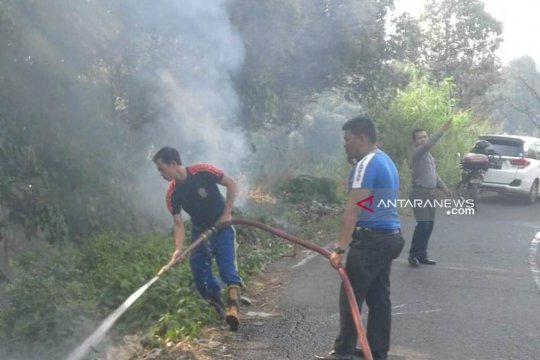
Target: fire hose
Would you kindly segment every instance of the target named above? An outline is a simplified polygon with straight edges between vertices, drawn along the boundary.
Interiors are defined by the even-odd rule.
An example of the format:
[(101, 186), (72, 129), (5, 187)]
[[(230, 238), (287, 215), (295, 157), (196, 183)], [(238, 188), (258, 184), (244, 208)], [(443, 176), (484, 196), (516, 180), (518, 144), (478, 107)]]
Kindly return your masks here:
[[(346, 273), (344, 266), (340, 263), (336, 270), (337, 270), (341, 279), (351, 312), (363, 353), (366, 360), (373, 360), (372, 355), (362, 322), (360, 313), (354, 293), (349, 279)], [(328, 259), (330, 258), (330, 252), (324, 248), (312, 243), (260, 222), (244, 218), (233, 218), (232, 224), (245, 225), (258, 228), (277, 236), (283, 239), (301, 246), (318, 253)]]
[[(121, 315), (155, 282), (167, 271), (175, 264), (181, 261), (198, 246), (217, 232), (218, 228), (214, 226), (205, 231), (195, 240), (171, 263), (161, 268), (159, 272), (148, 282), (135, 292), (110, 315), (101, 324), (85, 341), (69, 354), (66, 360), (80, 360), (91, 348), (99, 343)], [(350, 308), (363, 353), (366, 360), (373, 360), (370, 348), (365, 333), (361, 319), (360, 313), (352, 287), (343, 265), (340, 263), (336, 270), (337, 270), (341, 279)], [(290, 242), (291, 242), (316, 252), (327, 258), (330, 258), (330, 252), (322, 247), (289, 234), (283, 231), (257, 221), (244, 218), (233, 218), (232, 224), (244, 225), (254, 227), (270, 233)]]

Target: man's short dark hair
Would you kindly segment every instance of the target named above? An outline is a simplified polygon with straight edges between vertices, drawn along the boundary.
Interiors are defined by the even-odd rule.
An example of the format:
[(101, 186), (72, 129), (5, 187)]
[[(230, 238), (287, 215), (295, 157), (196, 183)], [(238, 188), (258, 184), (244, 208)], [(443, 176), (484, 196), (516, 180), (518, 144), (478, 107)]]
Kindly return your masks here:
[(169, 147), (162, 147), (153, 157), (153, 162), (156, 162), (159, 158), (165, 164), (170, 165), (174, 160), (178, 165), (182, 165), (181, 159), (179, 153), (175, 148)]
[(415, 141), (416, 139), (416, 134), (420, 132), (424, 132), (428, 133), (427, 132), (425, 129), (421, 128), (417, 128), (413, 130), (412, 135), (412, 140)]
[(377, 139), (377, 132), (374, 124), (372, 120), (367, 117), (363, 116), (359, 116), (349, 120), (343, 125), (342, 130), (347, 131), (348, 130), (356, 136), (364, 135), (368, 138), (371, 143), (376, 143)]

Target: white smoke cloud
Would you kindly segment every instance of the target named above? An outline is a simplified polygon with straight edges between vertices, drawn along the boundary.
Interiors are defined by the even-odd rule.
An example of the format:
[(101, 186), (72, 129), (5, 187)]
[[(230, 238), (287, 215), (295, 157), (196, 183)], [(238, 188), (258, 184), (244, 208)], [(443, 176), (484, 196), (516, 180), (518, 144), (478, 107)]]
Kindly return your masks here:
[[(172, 27), (177, 33), (160, 46), (169, 48), (153, 73), (146, 77), (156, 82), (151, 86), (158, 89), (158, 93), (154, 95), (154, 101), (161, 106), (160, 118), (146, 129), (151, 139), (148, 153), (154, 153), (163, 146), (171, 146), (178, 149), (184, 163), (205, 162), (212, 163), (236, 178), (240, 173), (244, 158), (248, 153), (245, 139), (239, 125), (239, 99), (235, 91), (232, 78), (242, 67), (245, 55), (242, 40), (232, 25), (225, 7), (227, 1), (219, 0), (200, 1), (196, 0), (176, 2), (174, 18), (179, 24)], [(156, 204), (165, 216), (163, 197), (164, 185), (152, 164), (145, 163), (140, 171), (143, 185), (148, 188), (143, 190), (141, 195), (145, 204)], [(156, 27), (162, 19), (157, 18), (144, 21), (156, 22)]]

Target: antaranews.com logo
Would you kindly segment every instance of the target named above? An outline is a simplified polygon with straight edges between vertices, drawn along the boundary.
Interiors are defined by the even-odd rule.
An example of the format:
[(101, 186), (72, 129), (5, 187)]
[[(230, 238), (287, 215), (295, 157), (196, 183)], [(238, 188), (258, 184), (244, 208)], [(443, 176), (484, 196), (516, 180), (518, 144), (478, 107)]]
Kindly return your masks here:
[[(475, 215), (475, 205), (473, 199), (401, 199), (389, 200), (381, 199), (376, 202), (374, 198), (374, 194), (356, 203), (358, 206), (367, 211), (374, 213), (377, 208), (387, 208), (394, 207), (401, 208), (420, 209), (439, 208), (444, 209), (447, 215)], [(374, 202), (376, 203), (375, 211), (372, 207)], [(365, 204), (369, 202), (369, 206)]]

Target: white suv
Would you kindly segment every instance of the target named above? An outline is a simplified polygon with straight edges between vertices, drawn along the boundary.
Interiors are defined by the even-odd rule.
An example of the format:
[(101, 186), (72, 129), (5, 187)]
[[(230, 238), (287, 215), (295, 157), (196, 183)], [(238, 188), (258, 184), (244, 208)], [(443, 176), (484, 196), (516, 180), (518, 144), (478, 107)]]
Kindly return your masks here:
[(481, 188), (490, 191), (495, 191), (503, 193), (513, 193), (526, 195), (528, 203), (532, 204), (536, 202), (539, 194), (540, 174), (540, 138), (522, 136), (506, 135), (485, 135), (478, 138), (481, 140), (486, 140), (491, 144), (487, 149), (486, 153), (491, 156), (489, 167), (484, 176)]

